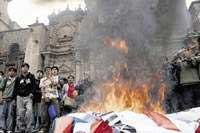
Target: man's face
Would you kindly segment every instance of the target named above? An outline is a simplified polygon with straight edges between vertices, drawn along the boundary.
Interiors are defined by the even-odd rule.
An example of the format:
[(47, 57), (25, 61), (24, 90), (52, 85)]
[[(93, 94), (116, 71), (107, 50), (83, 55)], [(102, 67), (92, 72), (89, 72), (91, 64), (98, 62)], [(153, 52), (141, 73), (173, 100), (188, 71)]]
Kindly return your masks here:
[(46, 74), (47, 75), (51, 75), (51, 68), (46, 68), (46, 72), (45, 70)]
[(22, 73), (24, 73), (28, 72), (29, 69), (26, 65), (21, 68)]
[(69, 84), (70, 83), (73, 83), (74, 81), (74, 79), (71, 75), (68, 79)]
[(37, 72), (37, 78), (40, 79), (43, 77), (43, 73), (41, 72)]
[(16, 72), (14, 70), (10, 70), (8, 73), (8, 76), (11, 77), (15, 77), (16, 76)]
[(57, 75), (58, 74), (58, 70), (55, 68), (54, 68), (51, 70), (53, 75)]

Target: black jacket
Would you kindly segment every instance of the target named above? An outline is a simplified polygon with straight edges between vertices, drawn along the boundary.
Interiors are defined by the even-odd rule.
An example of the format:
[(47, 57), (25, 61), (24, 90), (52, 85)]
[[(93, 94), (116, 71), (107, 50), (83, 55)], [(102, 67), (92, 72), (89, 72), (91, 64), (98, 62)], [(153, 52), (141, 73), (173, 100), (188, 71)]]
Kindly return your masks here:
[(30, 95), (30, 94), (34, 95), (36, 86), (36, 83), (35, 76), (29, 72), (26, 76), (21, 75), (16, 78), (14, 89), (14, 97), (15, 99), (17, 95), (18, 96), (25, 97)]
[(41, 89), (39, 86), (40, 82), (40, 80), (36, 79), (36, 87), (34, 95), (34, 100), (33, 98), (34, 103), (40, 103), (41, 101), (42, 94)]

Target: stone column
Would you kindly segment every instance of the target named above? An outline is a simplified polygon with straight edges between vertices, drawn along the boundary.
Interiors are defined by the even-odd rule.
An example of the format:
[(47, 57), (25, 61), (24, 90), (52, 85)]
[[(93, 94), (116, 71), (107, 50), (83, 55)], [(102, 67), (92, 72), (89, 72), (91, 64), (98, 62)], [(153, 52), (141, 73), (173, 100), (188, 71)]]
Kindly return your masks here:
[(38, 68), (38, 64), (39, 60), (38, 62), (39, 50), (39, 44), (35, 42), (34, 41), (32, 33), (29, 39), (28, 43), (26, 47), (25, 56), (24, 62), (28, 63), (30, 66), (30, 72), (35, 73), (37, 70)]
[(30, 35), (28, 43), (26, 47), (25, 58), (25, 62), (26, 62), (30, 64), (30, 72), (31, 72), (35, 74), (38, 69), (42, 69), (41, 66), (42, 62), (42, 58), (41, 53), (40, 53), (46, 44), (47, 30), (44, 24), (38, 23), (34, 23), (36, 24), (30, 25), (31, 30), (30, 28), (31, 35)]

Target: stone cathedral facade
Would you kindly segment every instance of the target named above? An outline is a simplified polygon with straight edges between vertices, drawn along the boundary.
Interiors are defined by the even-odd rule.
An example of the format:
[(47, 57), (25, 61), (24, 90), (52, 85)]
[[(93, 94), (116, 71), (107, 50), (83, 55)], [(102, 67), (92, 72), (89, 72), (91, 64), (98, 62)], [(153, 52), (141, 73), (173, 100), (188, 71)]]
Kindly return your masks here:
[(78, 40), (79, 31), (81, 22), (85, 16), (85, 12), (79, 8), (78, 10), (74, 11), (67, 9), (57, 14), (53, 13), (49, 16), (49, 25), (45, 25), (37, 21), (33, 24), (29, 25), (28, 28), (22, 28), (15, 22), (11, 21), (8, 15), (7, 10), (7, 5), (12, 0), (0, 0), (0, 70), (6, 72), (9, 66), (14, 66), (19, 69), (23, 62), (27, 62), (31, 65), (30, 72), (35, 73), (38, 69), (42, 69), (46, 66), (51, 66), (55, 65), (59, 67), (61, 76), (62, 75), (68, 76), (66, 75), (72, 74), (79, 78), (80, 68), (79, 64), (76, 58), (76, 51), (75, 47)]

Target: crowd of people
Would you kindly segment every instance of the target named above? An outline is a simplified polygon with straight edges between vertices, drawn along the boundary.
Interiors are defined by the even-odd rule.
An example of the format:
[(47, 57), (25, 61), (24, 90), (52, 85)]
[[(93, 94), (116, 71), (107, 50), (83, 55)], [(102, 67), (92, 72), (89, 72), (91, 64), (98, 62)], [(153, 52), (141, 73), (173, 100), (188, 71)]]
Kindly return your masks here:
[(0, 116), (0, 133), (4, 133), (5, 132), (10, 133), (14, 132), (25, 133), (30, 133), (34, 130), (41, 133), (47, 133), (55, 119), (56, 118), (71, 112), (76, 107), (75, 98), (79, 95), (79, 91), (75, 89), (74, 84), (75, 79), (73, 75), (69, 75), (67, 78), (58, 76), (59, 68), (55, 66), (51, 67), (45, 67), (44, 72), (41, 70), (37, 70), (36, 76), (29, 71), (30, 65), (24, 62), (21, 67), (20, 73), (21, 74), (17, 75), (17, 69), (14, 67), (10, 67), (5, 75), (1, 70), (0, 75), (0, 87), (1, 97), (0, 101), (2, 105), (3, 110)]

